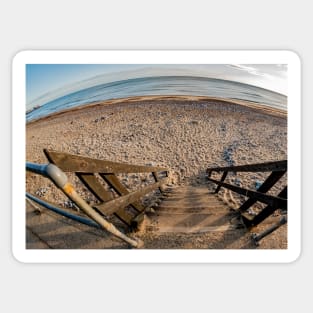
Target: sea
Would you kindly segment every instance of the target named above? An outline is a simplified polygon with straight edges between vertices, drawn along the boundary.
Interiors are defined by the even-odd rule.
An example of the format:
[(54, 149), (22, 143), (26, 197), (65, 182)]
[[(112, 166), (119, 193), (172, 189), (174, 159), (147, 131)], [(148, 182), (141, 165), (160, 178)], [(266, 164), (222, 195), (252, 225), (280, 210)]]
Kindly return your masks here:
[(266, 106), (287, 110), (287, 96), (266, 89), (238, 82), (231, 81), (212, 78), (181, 76), (163, 76), (161, 77), (154, 77), (136, 78), (106, 83), (84, 89), (68, 94), (40, 106), (26, 113), (26, 122), (30, 121), (34, 119), (38, 119), (47, 115), (77, 106), (88, 104), (95, 102), (137, 96), (166, 95), (181, 95), (204, 96), (219, 97), (229, 99), (235, 99), (244, 100), (257, 103)]

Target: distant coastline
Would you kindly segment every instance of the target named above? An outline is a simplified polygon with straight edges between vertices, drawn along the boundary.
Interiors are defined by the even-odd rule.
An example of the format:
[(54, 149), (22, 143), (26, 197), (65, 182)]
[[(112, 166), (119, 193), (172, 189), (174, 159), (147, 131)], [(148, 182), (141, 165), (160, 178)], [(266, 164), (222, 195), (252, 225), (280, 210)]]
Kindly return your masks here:
[(197, 77), (173, 76), (162, 76), (158, 77), (149, 77), (129, 79), (97, 85), (70, 93), (43, 104), (38, 107), (39, 103), (37, 103), (37, 109), (27, 113), (25, 118), (29, 121), (63, 110), (99, 102), (116, 99), (126, 99), (134, 97), (155, 96), (196, 96), (200, 96), (212, 98), (218, 98), (234, 100), (235, 99), (263, 105), (271, 108), (286, 109), (287, 105), (287, 96), (270, 90), (255, 86), (238, 82), (220, 79)]
[(227, 103), (246, 107), (260, 111), (263, 113), (278, 117), (287, 118), (287, 110), (265, 106), (260, 103), (246, 101), (244, 100), (223, 98), (215, 97), (201, 96), (171, 95), (153, 96), (136, 96), (116, 99), (101, 101), (92, 102), (88, 104), (84, 104), (66, 109), (51, 113), (42, 117), (28, 121), (27, 124), (28, 125), (35, 123), (39, 121), (48, 120), (58, 116), (64, 115), (68, 113), (77, 111), (88, 110), (95, 107), (113, 105), (115, 104), (126, 103), (132, 104), (133, 103), (145, 101), (180, 101), (184, 102), (189, 101), (198, 102), (202, 101), (207, 102), (216, 102)]

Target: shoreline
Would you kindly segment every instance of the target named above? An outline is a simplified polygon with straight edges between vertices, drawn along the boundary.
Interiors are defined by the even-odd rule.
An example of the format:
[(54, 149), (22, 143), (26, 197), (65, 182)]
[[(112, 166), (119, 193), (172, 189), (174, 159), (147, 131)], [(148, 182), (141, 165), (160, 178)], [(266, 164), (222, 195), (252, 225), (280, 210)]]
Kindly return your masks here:
[(113, 99), (88, 103), (80, 105), (49, 114), (45, 116), (34, 119), (26, 123), (26, 125), (30, 125), (35, 123), (44, 121), (52, 119), (56, 117), (64, 115), (68, 113), (73, 113), (78, 111), (83, 112), (81, 111), (92, 109), (97, 107), (114, 105), (117, 104), (133, 104), (131, 103), (150, 101), (152, 102), (157, 101), (166, 101), (189, 102), (201, 102), (199, 101), (227, 104), (237, 105), (255, 110), (262, 113), (277, 117), (286, 118), (287, 116), (287, 110), (276, 108), (269, 107), (269, 106), (243, 100), (213, 97), (203, 96), (170, 95), (158, 96), (152, 95), (150, 96), (138, 96), (123, 98)]

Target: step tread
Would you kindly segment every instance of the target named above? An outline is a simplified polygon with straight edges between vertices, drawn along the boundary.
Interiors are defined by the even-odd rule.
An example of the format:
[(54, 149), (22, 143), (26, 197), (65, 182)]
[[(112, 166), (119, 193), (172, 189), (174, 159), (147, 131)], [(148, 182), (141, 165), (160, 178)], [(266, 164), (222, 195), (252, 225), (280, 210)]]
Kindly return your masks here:
[(198, 187), (184, 186), (173, 189), (169, 191), (163, 196), (163, 200), (155, 210), (155, 213), (149, 216), (150, 224), (146, 226), (148, 231), (166, 232), (187, 233), (211, 232), (226, 231), (232, 229), (236, 229), (236, 225), (231, 224), (232, 215), (229, 207), (214, 194), (210, 193), (208, 189), (203, 187)]

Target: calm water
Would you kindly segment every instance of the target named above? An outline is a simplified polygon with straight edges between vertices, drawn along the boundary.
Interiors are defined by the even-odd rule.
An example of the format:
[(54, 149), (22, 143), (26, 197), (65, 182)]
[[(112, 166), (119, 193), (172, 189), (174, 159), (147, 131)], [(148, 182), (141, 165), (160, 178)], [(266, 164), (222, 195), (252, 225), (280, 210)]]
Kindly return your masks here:
[(261, 103), (267, 106), (284, 109), (287, 109), (287, 97), (283, 95), (257, 87), (236, 82), (209, 78), (168, 76), (166, 77), (159, 77), (139, 78), (126, 80), (103, 84), (69, 94), (47, 103), (36, 109), (26, 114), (27, 121), (41, 117), (59, 111), (80, 105), (105, 100), (123, 98), (132, 96), (155, 95), (185, 95), (218, 97), (234, 99), (238, 99)]

